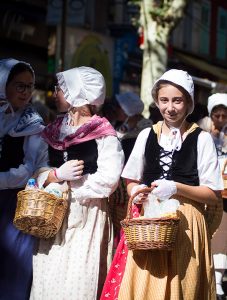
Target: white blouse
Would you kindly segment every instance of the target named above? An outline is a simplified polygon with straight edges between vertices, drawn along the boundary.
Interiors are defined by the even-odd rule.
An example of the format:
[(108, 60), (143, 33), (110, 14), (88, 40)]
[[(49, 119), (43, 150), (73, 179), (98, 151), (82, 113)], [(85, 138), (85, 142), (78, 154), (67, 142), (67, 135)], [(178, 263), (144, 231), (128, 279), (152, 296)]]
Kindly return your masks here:
[[(200, 185), (206, 186), (214, 190), (223, 190), (223, 183), (219, 164), (215, 147), (214, 143), (211, 136), (208, 132), (203, 131), (198, 135), (197, 152), (197, 159), (198, 173)], [(144, 156), (146, 143), (150, 132), (151, 128), (146, 128), (138, 135), (137, 139), (131, 154), (124, 169), (122, 173), (122, 177), (134, 180), (140, 181), (142, 178), (144, 166), (144, 162), (145, 158)]]

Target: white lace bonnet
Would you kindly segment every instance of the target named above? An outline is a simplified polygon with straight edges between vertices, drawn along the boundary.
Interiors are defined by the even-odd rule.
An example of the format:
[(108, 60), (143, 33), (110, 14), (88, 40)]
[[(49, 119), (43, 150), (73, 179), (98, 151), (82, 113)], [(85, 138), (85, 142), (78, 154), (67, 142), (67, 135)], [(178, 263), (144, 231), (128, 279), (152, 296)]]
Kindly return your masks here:
[(72, 107), (79, 107), (88, 104), (99, 106), (103, 104), (105, 99), (106, 93), (105, 81), (103, 76), (100, 72), (95, 69), (90, 67), (82, 66), (83, 67), (78, 67), (70, 69), (66, 71), (60, 72), (56, 74), (59, 86), (63, 92), (66, 100)]

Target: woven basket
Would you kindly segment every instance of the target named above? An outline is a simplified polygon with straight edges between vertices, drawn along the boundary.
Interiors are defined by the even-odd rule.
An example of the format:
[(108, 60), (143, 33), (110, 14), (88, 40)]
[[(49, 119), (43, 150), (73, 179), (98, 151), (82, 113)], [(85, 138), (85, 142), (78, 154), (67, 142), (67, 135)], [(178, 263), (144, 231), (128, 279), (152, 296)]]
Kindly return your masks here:
[(152, 188), (144, 188), (132, 195), (129, 200), (128, 205), (127, 215), (125, 219), (120, 222), (124, 231), (128, 249), (131, 250), (149, 250), (153, 249), (158, 250), (172, 250), (176, 237), (178, 229), (179, 219), (178, 217), (174, 218), (162, 217), (164, 218), (139, 218), (133, 219), (131, 218), (132, 210), (132, 201), (138, 194), (152, 191)]
[(20, 191), (17, 195), (17, 204), (15, 216), (13, 221), (15, 226), (20, 230), (25, 233), (30, 234), (39, 238), (43, 238), (45, 239), (53, 237), (59, 230), (61, 226), (68, 206), (68, 202), (66, 197), (60, 198), (39, 189), (35, 189), (31, 190), (24, 190)]

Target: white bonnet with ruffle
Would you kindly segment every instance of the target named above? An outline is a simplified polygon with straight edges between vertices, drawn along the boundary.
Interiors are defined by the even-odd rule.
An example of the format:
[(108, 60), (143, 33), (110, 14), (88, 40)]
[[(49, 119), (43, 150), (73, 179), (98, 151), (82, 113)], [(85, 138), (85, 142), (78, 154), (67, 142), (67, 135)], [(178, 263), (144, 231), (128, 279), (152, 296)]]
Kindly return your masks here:
[(66, 71), (60, 72), (56, 74), (59, 86), (62, 91), (67, 102), (73, 107), (79, 107), (88, 104), (99, 106), (103, 104), (105, 99), (106, 93), (105, 81), (103, 76), (100, 72), (95, 69), (90, 67), (82, 66), (83, 67), (78, 67), (70, 69)]
[(227, 94), (225, 93), (217, 93), (215, 94), (214, 94), (208, 97), (208, 104), (207, 106), (209, 115), (211, 115), (211, 113), (214, 107), (220, 105), (225, 105), (223, 106), (227, 107)]
[(157, 102), (157, 88), (156, 90), (157, 84), (161, 81), (167, 81), (181, 87), (185, 90), (187, 91), (190, 96), (191, 100), (191, 105), (189, 109), (188, 114), (190, 114), (193, 112), (194, 108), (194, 84), (192, 78), (186, 71), (175, 69), (171, 69), (167, 71), (154, 83), (154, 85), (152, 89), (152, 96), (155, 102)]
[(126, 93), (118, 94), (115, 96), (118, 103), (127, 116), (131, 117), (132, 116), (142, 113), (142, 112), (144, 108), (144, 104), (138, 95), (132, 92), (124, 92)]
[(6, 84), (10, 73), (12, 69), (16, 64), (21, 63), (26, 64), (31, 70), (34, 76), (34, 71), (31, 66), (31, 65), (23, 61), (21, 61), (11, 58), (6, 58), (8, 59), (4, 59), (0, 60), (0, 95), (0, 99), (6, 99)]

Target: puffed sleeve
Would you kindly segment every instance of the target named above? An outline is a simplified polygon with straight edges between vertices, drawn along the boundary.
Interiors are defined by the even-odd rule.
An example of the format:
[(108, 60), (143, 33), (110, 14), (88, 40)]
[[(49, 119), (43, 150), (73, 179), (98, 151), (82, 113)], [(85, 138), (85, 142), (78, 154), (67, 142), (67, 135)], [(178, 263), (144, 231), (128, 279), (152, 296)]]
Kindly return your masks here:
[(26, 136), (24, 142), (24, 159), (23, 163), (17, 168), (12, 168), (6, 172), (0, 172), (0, 189), (8, 189), (24, 187), (29, 179), (36, 170), (42, 167), (46, 167), (48, 162), (48, 149), (47, 145), (44, 141), (40, 136), (40, 134), (36, 134), (34, 135)]
[(82, 203), (89, 201), (89, 199), (105, 198), (109, 196), (117, 187), (120, 176), (123, 168), (124, 162), (124, 154), (120, 143), (116, 136), (107, 136), (97, 139), (96, 138), (98, 152), (97, 167), (97, 171), (93, 174), (86, 175), (82, 178), (83, 184), (80, 184), (80, 186), (76, 186), (79, 182), (72, 182), (72, 196)]
[(134, 147), (126, 164), (122, 173), (122, 177), (129, 179), (140, 181), (142, 177), (143, 173), (144, 165), (144, 159), (145, 148), (148, 136), (150, 132), (151, 128), (146, 128), (140, 132), (136, 140)]
[(218, 161), (217, 154), (213, 140), (211, 136), (208, 132), (203, 131), (199, 134), (197, 147), (198, 155), (197, 160), (199, 180), (200, 180), (200, 185), (206, 186), (212, 189), (213, 190), (222, 190), (223, 188), (223, 182), (221, 174), (220, 166)]

